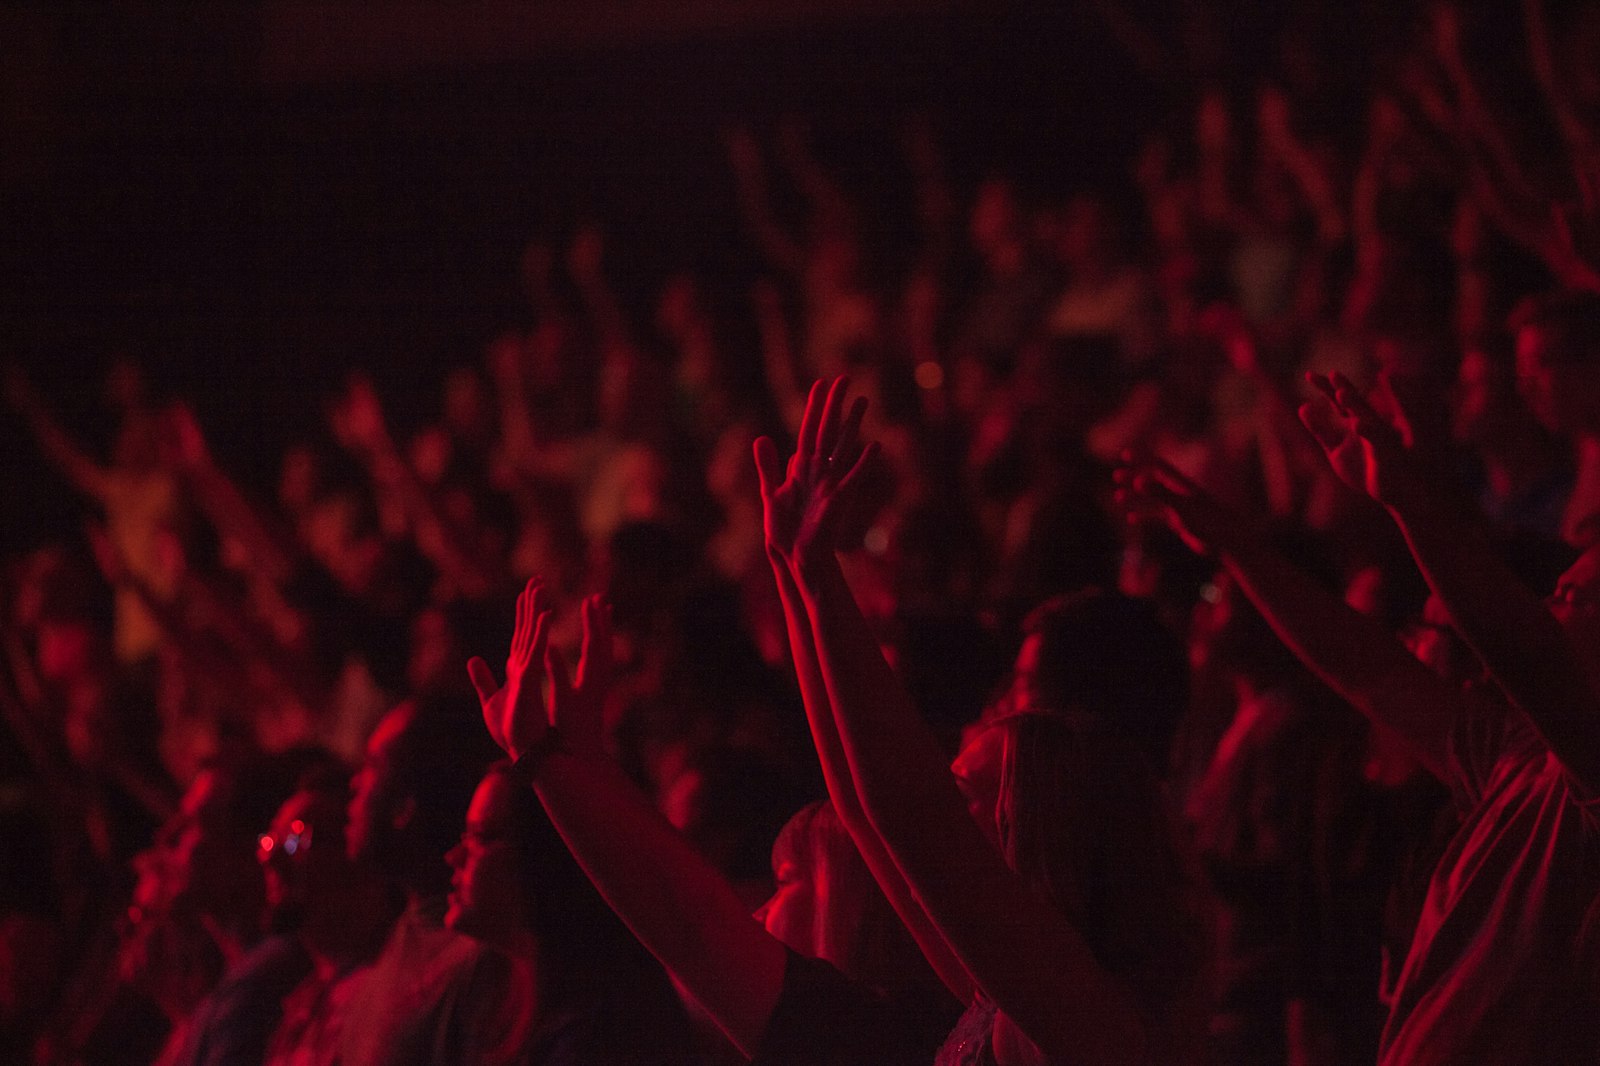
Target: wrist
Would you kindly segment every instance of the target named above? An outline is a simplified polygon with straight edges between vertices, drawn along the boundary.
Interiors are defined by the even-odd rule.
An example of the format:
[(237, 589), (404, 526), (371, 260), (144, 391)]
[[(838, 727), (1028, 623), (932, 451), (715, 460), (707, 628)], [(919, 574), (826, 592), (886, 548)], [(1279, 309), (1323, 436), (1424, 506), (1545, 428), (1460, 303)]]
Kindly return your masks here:
[(532, 785), (538, 773), (551, 756), (566, 749), (563, 737), (555, 727), (548, 727), (540, 738), (517, 754), (513, 760), (509, 771), (512, 777), (525, 785)]

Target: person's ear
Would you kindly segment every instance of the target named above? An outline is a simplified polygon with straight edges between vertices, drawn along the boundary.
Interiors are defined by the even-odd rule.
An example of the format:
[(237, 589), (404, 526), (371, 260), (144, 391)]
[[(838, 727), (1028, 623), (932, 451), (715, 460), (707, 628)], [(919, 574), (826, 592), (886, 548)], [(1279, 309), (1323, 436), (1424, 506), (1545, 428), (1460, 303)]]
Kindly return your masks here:
[(414, 820), (418, 812), (418, 805), (415, 796), (408, 796), (395, 804), (390, 817), (391, 826), (397, 830), (405, 830)]

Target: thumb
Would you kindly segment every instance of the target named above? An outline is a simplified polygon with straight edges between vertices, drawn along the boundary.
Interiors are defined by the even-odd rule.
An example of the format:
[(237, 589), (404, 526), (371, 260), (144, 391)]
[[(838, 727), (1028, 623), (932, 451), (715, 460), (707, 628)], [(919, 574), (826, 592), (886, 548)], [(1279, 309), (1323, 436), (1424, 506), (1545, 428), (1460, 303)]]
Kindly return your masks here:
[(500, 686), (488, 664), (480, 656), (470, 658), (467, 664), (467, 672), (482, 705), (486, 706), (492, 698), (499, 690)]

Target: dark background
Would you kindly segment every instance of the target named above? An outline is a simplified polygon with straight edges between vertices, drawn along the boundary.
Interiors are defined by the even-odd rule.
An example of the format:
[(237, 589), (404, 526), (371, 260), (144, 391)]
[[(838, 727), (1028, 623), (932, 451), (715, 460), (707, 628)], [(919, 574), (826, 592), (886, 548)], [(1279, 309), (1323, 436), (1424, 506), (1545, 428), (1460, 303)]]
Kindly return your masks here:
[[(706, 276), (726, 318), (742, 317), (744, 293), (761, 265), (740, 235), (720, 134), (733, 121), (767, 131), (783, 116), (803, 115), (815, 129), (818, 153), (867, 207), (871, 243), (886, 248), (911, 221), (895, 138), (908, 115), (923, 115), (939, 132), (958, 193), (995, 169), (1040, 192), (1117, 181), (1142, 130), (1180, 119), (1195, 72), (1247, 84), (1273, 61), (1274, 36), (1296, 4), (1241, 5), (1227, 15), (1216, 59), (1179, 40), (1165, 70), (1142, 68), (1093, 5), (792, 1), (764, 6), (709, 0), (678, 6), (607, 0), (521, 3), (464, 0), (367, 5), (324, 3), (5, 5), (0, 8), (0, 360), (20, 362), (75, 433), (104, 445), (99, 379), (112, 356), (130, 354), (147, 369), (157, 394), (189, 397), (226, 467), (264, 487), (285, 442), (317, 431), (323, 399), (351, 367), (369, 369), (400, 421), (430, 406), (445, 368), (476, 360), (495, 331), (522, 321), (516, 261), (530, 238), (563, 243), (576, 223), (592, 218), (608, 232), (608, 271), (627, 302), (640, 308), (668, 271), (689, 267)], [(82, 511), (7, 410), (0, 417), (0, 472), (6, 487), (0, 545), (11, 551), (72, 530)], [(1149, 1), (1114, 6), (1158, 34), (1195, 5)], [(1359, 75), (1360, 53), (1323, 24), (1317, 43)]]

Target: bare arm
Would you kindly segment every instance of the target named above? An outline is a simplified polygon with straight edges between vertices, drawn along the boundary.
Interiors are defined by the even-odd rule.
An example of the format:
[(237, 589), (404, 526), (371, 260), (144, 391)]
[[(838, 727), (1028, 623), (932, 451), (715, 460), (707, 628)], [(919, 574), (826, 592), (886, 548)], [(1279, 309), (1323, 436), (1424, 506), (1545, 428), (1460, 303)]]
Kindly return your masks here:
[(1443, 602), (1457, 631), (1477, 655), (1507, 698), (1527, 715), (1568, 773), (1591, 793), (1600, 789), (1600, 698), (1567, 634), (1550, 610), (1493, 554), (1483, 529), (1437, 495), (1412, 469), (1398, 433), (1381, 419), (1358, 391), (1340, 378), (1326, 400), (1340, 418), (1332, 427), (1343, 435), (1335, 445), (1360, 453), (1367, 492), (1387, 507), (1399, 525), (1431, 590)]
[(1418, 759), (1437, 776), (1444, 777), (1448, 765), (1447, 738), (1459, 706), (1459, 694), (1420, 662), (1381, 624), (1357, 611), (1286, 559), (1242, 516), (1230, 512), (1170, 466), (1155, 462), (1118, 471), (1119, 501), (1134, 516), (1153, 517), (1167, 525), (1194, 550), (1217, 557), (1287, 647), (1326, 684), (1372, 720), (1404, 737)]
[[(1079, 931), (1007, 866), (975, 825), (937, 745), (884, 658), (844, 578), (834, 553), (837, 525), (864, 462), (871, 459), (872, 448), (847, 473), (823, 456), (802, 456), (801, 463), (824, 460), (807, 479), (813, 487), (797, 539), (795, 575), (807, 609), (818, 659), (861, 807), (932, 922), (980, 990), (998, 1005), (1007, 1020), (1052, 1061), (1125, 1063), (1143, 1058), (1146, 1035), (1130, 991), (1098, 963)], [(836, 441), (838, 421), (843, 418), (843, 388), (831, 389), (818, 437)]]
[[(797, 522), (793, 504), (802, 487), (794, 483), (797, 464), (792, 464), (786, 479), (771, 439), (763, 438), (756, 443), (756, 463), (760, 477), (768, 554), (781, 600), (796, 675), (830, 800), (872, 875), (938, 976), (962, 1004), (971, 1003), (975, 989), (971, 978), (930, 921), (862, 808), (838, 731), (816, 651), (809, 620), (790, 562)], [(801, 448), (815, 440), (820, 403), (807, 406), (813, 415), (801, 429)], [(859, 451), (854, 442), (864, 401), (858, 401), (848, 421), (852, 442), (844, 445), (847, 454)]]
[[(646, 947), (711, 1016), (743, 1054), (754, 1056), (781, 993), (788, 952), (750, 915), (727, 881), (676, 832), (614, 762), (604, 756), (600, 707), (610, 635), (603, 608), (594, 598), (584, 604), (584, 653), (575, 683), (569, 684), (558, 655), (545, 651), (549, 614), (538, 586), (531, 582), (518, 600), (517, 623), (503, 689), (481, 658), (467, 664), (493, 738), (513, 759), (540, 748), (553, 718), (563, 746), (538, 758), (533, 779), (535, 790), (567, 846), (606, 901)], [(548, 663), (554, 695), (547, 715), (541, 688)]]

